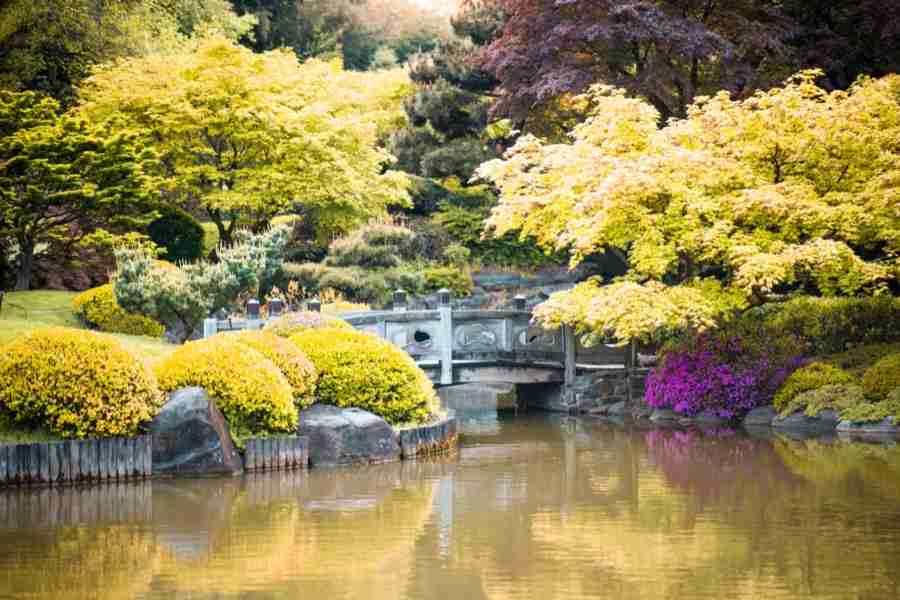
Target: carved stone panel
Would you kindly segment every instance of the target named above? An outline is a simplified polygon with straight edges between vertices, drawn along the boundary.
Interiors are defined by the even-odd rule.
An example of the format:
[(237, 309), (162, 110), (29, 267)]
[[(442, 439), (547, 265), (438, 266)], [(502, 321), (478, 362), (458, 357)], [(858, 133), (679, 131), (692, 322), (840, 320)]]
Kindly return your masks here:
[(493, 352), (502, 351), (504, 344), (504, 322), (499, 320), (491, 320), (489, 321), (479, 321), (463, 323), (454, 327), (454, 350), (465, 352)]
[(438, 322), (432, 321), (425, 322), (397, 323), (387, 323), (387, 336), (390, 341), (411, 355), (418, 358), (427, 357), (433, 357), (439, 355)]
[(562, 335), (561, 330), (546, 330), (540, 327), (532, 325), (518, 326), (514, 331), (514, 350), (521, 351), (563, 352)]

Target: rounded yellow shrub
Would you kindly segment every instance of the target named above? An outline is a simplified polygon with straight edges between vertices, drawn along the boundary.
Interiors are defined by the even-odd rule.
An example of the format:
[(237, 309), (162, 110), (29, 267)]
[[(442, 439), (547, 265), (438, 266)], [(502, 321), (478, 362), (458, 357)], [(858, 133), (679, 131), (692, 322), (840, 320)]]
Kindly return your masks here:
[(297, 346), (286, 339), (264, 331), (245, 331), (235, 334), (225, 334), (259, 352), (273, 363), (285, 377), (291, 386), (295, 403), (299, 409), (306, 408), (315, 401), (315, 391), (318, 375), (314, 365), (310, 360)]
[(868, 369), (863, 376), (863, 388), (868, 398), (873, 401), (880, 401), (886, 399), (891, 392), (900, 387), (900, 353), (895, 353), (882, 358)]
[(53, 433), (66, 437), (113, 437), (134, 435), (141, 424), (154, 417), (163, 400), (153, 373), (117, 341), (109, 336), (67, 328), (46, 328), (16, 339), (0, 348), (0, 406), (9, 412), (17, 422), (45, 426)]
[(86, 324), (104, 332), (146, 336), (157, 338), (162, 337), (166, 327), (147, 317), (127, 312), (118, 305), (114, 293), (112, 283), (82, 292), (73, 299), (73, 309), (77, 316)]
[(265, 327), (265, 331), (287, 339), (296, 333), (310, 329), (319, 329), (324, 328), (352, 330), (352, 326), (345, 321), (334, 316), (312, 311), (299, 311), (301, 312), (288, 313), (281, 317), (270, 321)]
[(431, 382), (410, 356), (389, 342), (365, 333), (349, 330), (325, 329), (308, 329), (292, 335), (290, 339), (311, 359), (319, 374), (317, 396), (318, 402), (343, 407), (356, 407), (376, 414), (393, 424), (422, 422), (427, 419), (436, 405), (436, 396)]
[(218, 336), (209, 339), (186, 343), (155, 367), (161, 389), (166, 392), (193, 386), (204, 388), (216, 401), (228, 422), (233, 439), (241, 446), (245, 438), (272, 433), (294, 431), (298, 421), (298, 412), (294, 403), (291, 385), (275, 364), (250, 346), (228, 336)]

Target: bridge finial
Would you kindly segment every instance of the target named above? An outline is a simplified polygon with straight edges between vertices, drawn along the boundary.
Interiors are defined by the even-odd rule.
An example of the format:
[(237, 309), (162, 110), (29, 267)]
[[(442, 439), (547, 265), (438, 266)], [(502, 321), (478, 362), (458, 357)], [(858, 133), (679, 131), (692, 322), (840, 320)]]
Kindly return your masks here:
[(270, 318), (280, 317), (284, 309), (284, 303), (282, 299), (278, 298), (272, 298), (268, 303), (268, 313)]
[(255, 298), (248, 301), (246, 305), (246, 310), (247, 318), (252, 320), (256, 320), (260, 318), (260, 304), (259, 300)]
[(405, 311), (407, 306), (407, 294), (405, 290), (401, 289), (397, 289), (393, 295), (393, 311)]
[(444, 306), (450, 306), (452, 298), (452, 291), (446, 288), (441, 288), (437, 293), (438, 297), (439, 305)]
[(514, 297), (513, 301), (514, 305), (514, 309), (517, 311), (526, 311), (526, 304), (527, 298), (523, 295), (519, 294)]

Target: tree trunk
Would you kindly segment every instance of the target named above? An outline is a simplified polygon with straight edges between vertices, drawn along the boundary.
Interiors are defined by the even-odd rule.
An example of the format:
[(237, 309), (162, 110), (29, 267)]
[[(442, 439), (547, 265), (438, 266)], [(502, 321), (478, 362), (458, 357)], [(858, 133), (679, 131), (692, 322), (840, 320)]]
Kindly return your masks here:
[(35, 246), (32, 241), (25, 241), (19, 240), (19, 252), (20, 250), (19, 264), (16, 275), (15, 291), (26, 291), (30, 289), (34, 258), (34, 252)]

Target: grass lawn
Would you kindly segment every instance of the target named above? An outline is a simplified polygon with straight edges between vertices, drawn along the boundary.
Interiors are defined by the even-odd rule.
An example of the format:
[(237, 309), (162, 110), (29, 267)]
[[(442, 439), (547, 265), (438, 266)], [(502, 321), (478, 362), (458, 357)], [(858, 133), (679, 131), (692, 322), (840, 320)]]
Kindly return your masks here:
[[(72, 311), (72, 300), (78, 293), (61, 291), (7, 292), (0, 315), (0, 345), (40, 328), (54, 326), (85, 329)], [(120, 340), (124, 346), (136, 355), (152, 364), (166, 356), (177, 347), (161, 340), (146, 337), (117, 334), (105, 334)]]
[[(30, 332), (49, 326), (85, 329), (72, 311), (72, 300), (78, 293), (61, 291), (7, 292), (0, 315), (0, 346)], [(168, 356), (177, 346), (158, 339), (120, 334), (102, 334), (118, 339), (127, 349), (147, 363), (152, 365)], [(0, 414), (0, 443), (27, 443), (51, 441), (61, 439), (42, 429), (31, 430), (9, 423)]]

